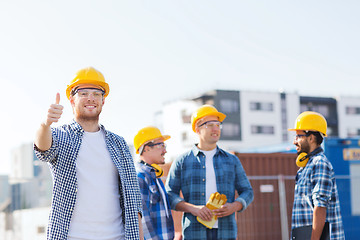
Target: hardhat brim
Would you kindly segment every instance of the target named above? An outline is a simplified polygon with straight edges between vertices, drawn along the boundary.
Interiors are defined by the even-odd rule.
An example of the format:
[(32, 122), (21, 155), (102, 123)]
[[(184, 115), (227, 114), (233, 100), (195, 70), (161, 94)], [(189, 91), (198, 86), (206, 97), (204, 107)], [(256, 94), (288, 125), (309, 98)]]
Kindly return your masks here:
[(153, 139), (151, 139), (144, 143), (140, 146), (138, 147), (140, 148), (136, 149), (136, 154), (139, 154), (139, 150), (141, 147), (142, 146), (156, 139), (159, 139), (160, 138), (164, 141), (166, 141), (172, 137), (169, 135), (162, 135)]
[(322, 134), (323, 135), (325, 136), (323, 137), (327, 137), (327, 134), (325, 133), (323, 133), (317, 130), (307, 129), (290, 129), (289, 127), (288, 131), (309, 131), (318, 132)]

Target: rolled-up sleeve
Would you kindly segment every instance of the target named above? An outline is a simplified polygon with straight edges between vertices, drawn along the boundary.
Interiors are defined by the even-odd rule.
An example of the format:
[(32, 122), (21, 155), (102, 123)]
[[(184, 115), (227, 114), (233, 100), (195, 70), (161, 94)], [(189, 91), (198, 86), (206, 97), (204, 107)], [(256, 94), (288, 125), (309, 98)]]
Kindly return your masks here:
[(236, 177), (235, 184), (235, 188), (239, 195), (235, 200), (236, 201), (240, 202), (243, 206), (243, 208), (238, 212), (241, 212), (245, 210), (253, 200), (254, 199), (254, 195), (253, 190), (249, 181), (247, 177), (244, 169), (242, 165), (238, 159), (236, 159), (235, 162), (235, 168), (236, 174), (235, 179)]
[(327, 207), (328, 204), (331, 197), (333, 186), (334, 188), (332, 178), (334, 174), (332, 169), (326, 162), (322, 161), (317, 161), (314, 165), (312, 179), (311, 183), (313, 187), (312, 190), (312, 199), (315, 207), (316, 206), (323, 207)]
[(35, 142), (33, 145), (34, 151), (37, 157), (40, 161), (47, 162), (53, 162), (56, 158), (58, 154), (58, 144), (57, 137), (55, 129), (52, 128), (52, 143), (51, 147), (47, 150), (45, 151), (41, 151), (35, 144)]

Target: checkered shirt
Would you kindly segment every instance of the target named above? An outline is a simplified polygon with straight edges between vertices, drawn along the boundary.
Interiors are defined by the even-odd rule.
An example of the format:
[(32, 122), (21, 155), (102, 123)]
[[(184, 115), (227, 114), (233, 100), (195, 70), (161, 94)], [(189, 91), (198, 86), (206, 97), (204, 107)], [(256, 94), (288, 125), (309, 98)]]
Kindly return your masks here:
[[(207, 200), (205, 195), (206, 187), (206, 178), (205, 155), (195, 145), (191, 150), (178, 158), (172, 163), (165, 186), (171, 203), (171, 208), (175, 210), (176, 206), (179, 202), (184, 201), (196, 205), (206, 205)], [(216, 178), (217, 189), (220, 194), (225, 194), (227, 198), (227, 202), (231, 203), (235, 201), (242, 203), (243, 208), (240, 212), (245, 210), (252, 201), (254, 196), (252, 188), (241, 163), (237, 157), (217, 147), (213, 160), (214, 167)], [(189, 239), (206, 240), (206, 227), (201, 224), (197, 221), (195, 216), (190, 213), (184, 213), (182, 221), (184, 239)], [(235, 212), (229, 216), (218, 219), (218, 239), (224, 240), (227, 239), (236, 239), (237, 233), (237, 228), (235, 218)], [(181, 190), (184, 198), (178, 196)], [(239, 195), (235, 200), (235, 190)]]
[(140, 186), (140, 190), (142, 195), (143, 216), (142, 221), (144, 236), (146, 240), (161, 240), (174, 239), (174, 225), (169, 202), (168, 197), (166, 197), (167, 204), (169, 215), (169, 217), (166, 216), (165, 204), (157, 183), (155, 182), (158, 181), (159, 182), (166, 196), (167, 196), (164, 186), (161, 180), (156, 178), (156, 175), (154, 169), (139, 162), (136, 165), (136, 169)]
[(330, 228), (331, 240), (345, 239), (344, 231), (342, 221), (340, 210), (340, 205), (334, 171), (332, 165), (322, 151), (321, 152), (311, 157), (305, 167), (298, 170), (296, 177), (296, 182), (292, 215), (292, 229), (308, 225), (312, 225), (313, 217), (313, 211), (311, 208), (310, 204), (313, 206), (326, 207), (326, 221), (330, 223)]
[[(55, 128), (51, 128), (52, 134), (52, 145), (50, 149), (44, 152), (40, 151), (34, 144), (35, 153), (40, 160), (48, 163), (53, 176), (53, 195), (48, 227), (47, 232), (47, 239), (56, 240), (66, 240), (76, 200), (77, 185), (76, 168), (76, 161), (81, 144), (84, 131), (80, 125), (73, 120), (71, 123)], [(139, 239), (139, 232), (138, 213), (141, 213), (141, 197), (135, 169), (129, 149), (124, 139), (117, 135), (108, 131), (101, 125), (101, 129), (105, 132), (105, 137), (106, 145), (112, 160), (118, 170), (121, 184), (119, 184), (120, 194), (120, 198), (119, 203), (121, 207), (126, 239)]]

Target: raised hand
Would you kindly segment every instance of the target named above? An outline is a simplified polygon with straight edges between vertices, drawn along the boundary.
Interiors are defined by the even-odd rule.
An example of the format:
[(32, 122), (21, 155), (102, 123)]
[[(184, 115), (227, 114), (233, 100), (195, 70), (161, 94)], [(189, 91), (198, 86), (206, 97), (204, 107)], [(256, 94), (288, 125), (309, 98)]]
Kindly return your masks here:
[(57, 123), (60, 118), (63, 112), (63, 106), (59, 104), (60, 100), (60, 95), (58, 92), (56, 95), (56, 99), (55, 104), (51, 104), (49, 109), (48, 110), (47, 118), (44, 125), (49, 126), (56, 121)]

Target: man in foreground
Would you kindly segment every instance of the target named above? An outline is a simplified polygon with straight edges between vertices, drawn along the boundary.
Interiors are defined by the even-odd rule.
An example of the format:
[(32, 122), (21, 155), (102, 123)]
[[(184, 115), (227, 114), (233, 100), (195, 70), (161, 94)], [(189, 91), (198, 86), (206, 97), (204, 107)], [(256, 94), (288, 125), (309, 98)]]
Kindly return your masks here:
[(327, 123), (324, 117), (317, 112), (307, 111), (300, 114), (295, 121), (295, 127), (288, 131), (296, 131), (294, 142), (298, 155), (296, 163), (300, 168), (297, 173), (296, 180), (294, 202), (292, 216), (292, 223), (293, 237), (295, 237), (294, 231), (298, 231), (300, 227), (303, 227), (312, 225), (311, 240), (320, 240), (326, 221), (329, 225), (329, 232), (331, 240), (345, 239), (340, 210), (340, 205), (335, 177), (333, 167), (329, 160), (325, 157), (321, 144), (327, 135)]
[(74, 117), (73, 122), (55, 128), (51, 127), (52, 123), (57, 122), (61, 117), (63, 106), (59, 105), (60, 99), (59, 92), (56, 97), (56, 102), (50, 106), (46, 120), (41, 125), (37, 133), (34, 144), (36, 154), (39, 159), (48, 163), (53, 176), (53, 195), (47, 237), (52, 240), (57, 239), (65, 240), (92, 239), (104, 240), (135, 239), (143, 238), (140, 221), (141, 213), (141, 197), (133, 161), (128, 147), (123, 138), (105, 129), (103, 125), (99, 124), (99, 117), (106, 98), (109, 93), (109, 87), (101, 73), (94, 68), (90, 67), (78, 71), (75, 77), (67, 87), (66, 94), (72, 106)]
[[(236, 239), (237, 235), (237, 228), (235, 218), (235, 212), (241, 212), (245, 210), (253, 200), (253, 191), (242, 165), (238, 158), (218, 147), (217, 144), (220, 138), (222, 121), (225, 119), (226, 115), (218, 111), (215, 107), (208, 105), (203, 105), (193, 113), (191, 120), (192, 128), (199, 138), (199, 143), (194, 145), (192, 149), (179, 157), (172, 163), (166, 183), (166, 189), (169, 196), (172, 209), (184, 212), (182, 224), (184, 239), (219, 239), (223, 240), (228, 239)], [(210, 196), (220, 195), (222, 194), (226, 196), (227, 202), (220, 207), (212, 210), (205, 206)], [(239, 195), (235, 200), (235, 190)], [(183, 198), (179, 196), (182, 191)]]

